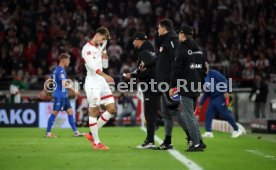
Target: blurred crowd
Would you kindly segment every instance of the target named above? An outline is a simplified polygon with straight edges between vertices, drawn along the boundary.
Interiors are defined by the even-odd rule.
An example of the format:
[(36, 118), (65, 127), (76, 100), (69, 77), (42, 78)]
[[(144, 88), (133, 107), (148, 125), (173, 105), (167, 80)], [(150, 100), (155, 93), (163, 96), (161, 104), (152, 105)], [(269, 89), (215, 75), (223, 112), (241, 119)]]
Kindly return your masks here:
[(71, 65), (69, 69), (69, 75), (78, 80), (83, 80), (85, 73), (80, 54), (82, 46), (93, 36), (95, 30), (100, 26), (108, 27), (112, 36), (107, 49), (109, 56), (109, 67), (106, 71), (119, 82), (123, 71), (130, 71), (135, 68), (137, 56), (132, 45), (132, 37), (136, 31), (144, 31), (148, 36), (151, 43), (155, 44), (157, 21), (164, 18), (169, 18), (173, 20), (176, 29), (185, 24), (193, 26), (195, 30), (195, 38), (200, 45), (206, 48), (209, 62), (224, 72), (228, 76), (234, 78), (238, 86), (249, 87), (256, 74), (260, 73), (265, 78), (269, 79), (270, 74), (276, 74), (276, 27), (276, 0), (270, 0), (154, 0), (79, 0), (11, 0), (0, 2), (0, 43), (1, 47), (0, 60), (0, 82), (1, 89), (9, 89), (6, 85), (15, 79), (21, 80), (29, 90), (38, 88), (58, 62), (58, 56), (60, 52), (67, 52), (71, 54)]

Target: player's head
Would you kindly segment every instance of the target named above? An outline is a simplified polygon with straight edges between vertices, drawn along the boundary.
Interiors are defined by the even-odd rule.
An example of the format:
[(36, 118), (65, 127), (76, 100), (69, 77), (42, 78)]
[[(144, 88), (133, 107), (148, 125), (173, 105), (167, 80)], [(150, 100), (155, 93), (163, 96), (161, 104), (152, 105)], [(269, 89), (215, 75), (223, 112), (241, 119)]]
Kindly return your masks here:
[(168, 32), (172, 31), (173, 29), (173, 24), (172, 20), (168, 19), (162, 19), (164, 20), (160, 20), (158, 24), (158, 32), (159, 36), (161, 36), (167, 33)]
[(69, 66), (70, 62), (70, 55), (67, 53), (61, 53), (59, 56), (59, 61), (62, 66), (67, 67)]
[(95, 34), (94, 38), (93, 38), (96, 44), (99, 45), (101, 44), (106, 40), (110, 39), (110, 34), (107, 28), (105, 27), (101, 27), (97, 29)]
[(177, 31), (179, 40), (181, 42), (185, 41), (188, 37), (191, 37), (191, 39), (194, 34), (193, 27), (189, 26), (190, 25), (186, 25), (182, 27)]
[(142, 32), (138, 32), (134, 35), (133, 40), (133, 46), (138, 49), (139, 49), (144, 42), (146, 39), (147, 41), (147, 36)]

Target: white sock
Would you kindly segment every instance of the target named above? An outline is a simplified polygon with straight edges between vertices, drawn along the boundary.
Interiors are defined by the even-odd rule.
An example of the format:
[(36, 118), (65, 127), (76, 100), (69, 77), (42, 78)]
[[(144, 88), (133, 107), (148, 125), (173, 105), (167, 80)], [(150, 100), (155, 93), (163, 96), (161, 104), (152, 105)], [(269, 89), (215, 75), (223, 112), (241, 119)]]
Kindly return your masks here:
[(98, 133), (97, 118), (96, 118), (89, 116), (89, 124), (90, 130), (94, 139), (94, 143), (96, 144), (100, 143), (100, 140), (98, 134)]
[(98, 129), (99, 129), (107, 123), (108, 121), (112, 116), (108, 111), (105, 111), (100, 117), (98, 120), (97, 125), (98, 123)]

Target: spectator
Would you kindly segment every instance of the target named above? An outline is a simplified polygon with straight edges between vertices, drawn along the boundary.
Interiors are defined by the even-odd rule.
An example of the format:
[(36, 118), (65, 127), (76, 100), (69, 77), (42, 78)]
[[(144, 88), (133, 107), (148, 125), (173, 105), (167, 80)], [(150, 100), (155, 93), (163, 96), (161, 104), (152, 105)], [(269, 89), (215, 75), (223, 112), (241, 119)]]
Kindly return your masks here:
[(122, 126), (123, 124), (123, 118), (126, 117), (130, 116), (131, 118), (131, 124), (129, 125), (134, 126), (136, 125), (136, 108), (134, 104), (131, 96), (127, 96), (125, 93), (121, 93), (120, 98), (119, 96), (118, 104), (122, 106), (122, 112), (118, 113), (117, 118), (118, 116), (118, 126)]
[(22, 79), (20, 75), (18, 75), (14, 70), (13, 72), (13, 76), (14, 78), (10, 85), (10, 94), (11, 98), (10, 99), (11, 103), (21, 103), (21, 97), (20, 90), (23, 89), (27, 89), (26, 83), (25, 85), (22, 81)]
[(243, 85), (243, 87), (248, 87), (252, 86), (253, 81), (255, 76), (255, 72), (254, 71), (253, 66), (250, 66), (246, 68), (242, 71)]
[(138, 11), (138, 12), (141, 16), (142, 17), (151, 13), (151, 2), (147, 0), (139, 0), (136, 5), (136, 7)]
[[(132, 48), (132, 42), (131, 38), (137, 30), (144, 31), (149, 37), (151, 42), (155, 42), (156, 27), (155, 23), (164, 18), (169, 18), (173, 20), (174, 24), (178, 27), (188, 24), (195, 27), (195, 38), (199, 44), (207, 49), (209, 62), (212, 64), (219, 64), (221, 53), (231, 49), (231, 55), (227, 54), (231, 71), (237, 60), (243, 60), (242, 66), (246, 68), (244, 60), (249, 52), (252, 60), (248, 63), (256, 62), (260, 55), (260, 49), (264, 49), (263, 52), (265, 56), (269, 61), (269, 68), (266, 74), (276, 71), (272, 66), (275, 61), (276, 42), (275, 39), (275, 22), (274, 1), (265, 1), (253, 0), (249, 3), (246, 1), (224, 2), (223, 0), (217, 1), (207, 1), (203, 0), (193, 1), (189, 0), (181, 1), (164, 1), (132, 0), (116, 2), (110, 1), (71, 1), (67, 0), (61, 1), (23, 1), (15, 0), (13, 1), (1, 1), (0, 4), (2, 11), (0, 14), (0, 40), (1, 48), (4, 48), (6, 58), (12, 62), (3, 66), (1, 61), (0, 66), (4, 72), (0, 78), (0, 82), (5, 81), (10, 78), (11, 69), (26, 68), (29, 62), (35, 63), (35, 65), (43, 65), (47, 68), (43, 75), (49, 72), (48, 65), (56, 63), (56, 55), (62, 51), (63, 42), (68, 42), (75, 48), (80, 48), (88, 41), (87, 37), (91, 37), (94, 33), (95, 29), (101, 25), (106, 26), (112, 30), (112, 34), (116, 36), (116, 44), (122, 47), (121, 61), (116, 65), (122, 65), (122, 61), (129, 59), (131, 64), (137, 60), (134, 56)], [(78, 76), (85, 75), (85, 70), (80, 68), (80, 61), (75, 60), (76, 64), (78, 68), (74, 68)], [(111, 67), (118, 75), (120, 70), (119, 66), (115, 68)], [(49, 60), (44, 56), (49, 54)], [(8, 89), (8, 85), (3, 88)], [(72, 50), (69, 44), (69, 50)]]
[(85, 107), (84, 107), (81, 109), (82, 111), (79, 115), (77, 123), (77, 126), (86, 127), (88, 127), (89, 119), (89, 113), (87, 108)]
[(270, 66), (269, 60), (265, 57), (265, 53), (264, 52), (260, 52), (259, 54), (259, 58), (256, 62), (256, 68), (258, 73), (262, 73), (264, 75), (261, 75), (265, 78), (266, 78), (269, 70), (269, 64)]
[(255, 118), (260, 118), (264, 119), (266, 116), (265, 112), (265, 108), (268, 92), (268, 86), (264, 80), (263, 79), (261, 74), (257, 74), (255, 78), (255, 82), (253, 86), (252, 90), (250, 94), (250, 99), (253, 103), (254, 101), (254, 112)]

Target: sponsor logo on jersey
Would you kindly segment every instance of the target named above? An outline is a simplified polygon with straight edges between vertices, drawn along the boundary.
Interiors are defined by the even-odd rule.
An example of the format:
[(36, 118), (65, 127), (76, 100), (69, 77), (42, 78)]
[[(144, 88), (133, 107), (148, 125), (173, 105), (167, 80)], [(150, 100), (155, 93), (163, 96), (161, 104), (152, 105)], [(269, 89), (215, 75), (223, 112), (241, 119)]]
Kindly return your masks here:
[(190, 69), (201, 69), (202, 68), (202, 64), (198, 64), (192, 63), (190, 65)]
[(189, 50), (187, 51), (189, 56), (190, 55), (198, 54), (202, 55), (204, 53), (201, 51), (195, 51)]

